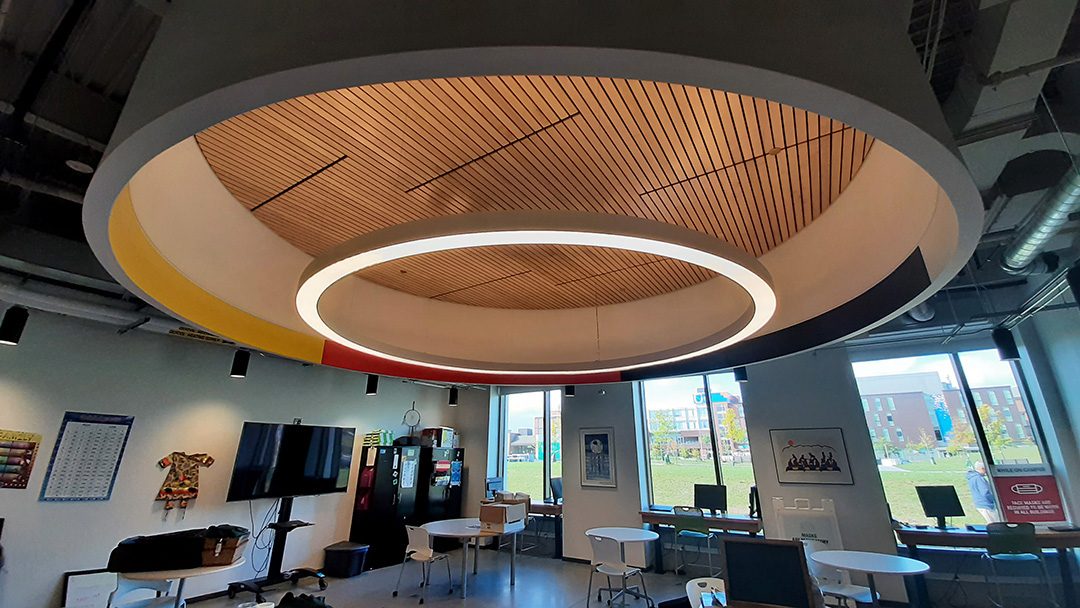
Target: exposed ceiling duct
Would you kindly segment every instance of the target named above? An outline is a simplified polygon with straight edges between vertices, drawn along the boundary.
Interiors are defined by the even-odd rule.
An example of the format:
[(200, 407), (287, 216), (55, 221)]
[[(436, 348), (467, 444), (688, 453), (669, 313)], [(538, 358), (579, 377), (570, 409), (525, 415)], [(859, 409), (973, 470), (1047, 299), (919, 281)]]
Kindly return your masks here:
[(1024, 226), (1005, 250), (1002, 256), (1001, 265), (1005, 271), (1014, 274), (1024, 274), (1043, 250), (1044, 246), (1061, 228), (1069, 219), (1070, 214), (1080, 209), (1080, 171), (1073, 165), (1067, 171), (1059, 183), (1048, 191), (1036, 209), (1033, 216)]

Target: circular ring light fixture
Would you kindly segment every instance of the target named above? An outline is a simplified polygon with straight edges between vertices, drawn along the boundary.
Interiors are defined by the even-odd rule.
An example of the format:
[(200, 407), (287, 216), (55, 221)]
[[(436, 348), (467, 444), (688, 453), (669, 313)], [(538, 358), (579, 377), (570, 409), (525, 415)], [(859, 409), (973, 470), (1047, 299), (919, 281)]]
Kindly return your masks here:
[[(296, 308), (303, 321), (325, 338), (364, 353), (393, 361), (443, 370), (507, 375), (588, 374), (619, 371), (688, 359), (719, 350), (753, 335), (770, 320), (776, 311), (777, 299), (767, 272), (754, 258), (731, 246), (693, 231), (652, 221), (581, 213), (522, 213), (477, 214), (408, 223), (368, 234), (348, 242), (314, 261), (302, 277), (296, 296)], [(367, 268), (408, 257), (469, 248), (514, 245), (556, 245), (610, 248), (655, 255), (699, 266), (730, 280), (750, 296), (752, 313), (739, 318), (738, 325), (714, 342), (683, 353), (614, 366), (583, 366), (579, 369), (485, 369), (448, 365), (394, 355), (347, 337), (336, 331), (324, 317), (319, 306), (322, 296), (337, 283)]]

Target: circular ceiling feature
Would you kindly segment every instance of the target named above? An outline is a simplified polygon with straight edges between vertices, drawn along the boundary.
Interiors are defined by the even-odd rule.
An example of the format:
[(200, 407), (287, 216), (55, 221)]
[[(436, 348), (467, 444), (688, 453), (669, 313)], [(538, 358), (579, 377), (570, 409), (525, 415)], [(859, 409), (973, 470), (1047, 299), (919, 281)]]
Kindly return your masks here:
[[(726, 369), (810, 349), (862, 332), (901, 313), (949, 282), (973, 252), (982, 224), (982, 202), (903, 28), (862, 0), (834, 0), (829, 9), (775, 0), (739, 3), (694, 0), (678, 9), (646, 1), (603, 13), (580, 3), (547, 4), (436, 0), (420, 4), (357, 0), (302, 12), (289, 0), (235, 3), (183, 2), (168, 11), (84, 199), (83, 218), (88, 241), (105, 268), (135, 295), (189, 323), (247, 346), (304, 361), (380, 374), (454, 383), (551, 384), (610, 382)], [(318, 45), (281, 45), (318, 37)]]
[[(301, 318), (320, 335), (357, 351), (399, 362), (446, 370), (492, 374), (548, 374), (555, 372), (570, 374), (613, 372), (688, 359), (715, 351), (742, 340), (760, 330), (775, 313), (777, 301), (767, 273), (755, 259), (734, 248), (695, 232), (645, 220), (576, 213), (504, 213), (450, 217), (402, 225), (364, 235), (315, 260), (304, 274), (296, 294), (296, 308)], [(696, 344), (685, 352), (652, 357), (645, 353), (634, 353), (634, 361), (611, 366), (604, 360), (572, 369), (563, 361), (530, 365), (531, 369), (508, 366), (497, 369), (452, 366), (415, 358), (405, 358), (371, 347), (365, 340), (347, 337), (332, 327), (319, 307), (323, 295), (341, 280), (375, 266), (417, 256), (482, 247), (518, 246), (547, 245), (600, 248), (640, 253), (683, 262), (706, 270), (730, 281), (750, 297), (749, 314), (738, 315), (734, 326), (724, 327), (716, 335), (723, 337), (707, 344)], [(481, 317), (475, 320), (478, 332), (488, 326)], [(353, 314), (366, 315), (368, 311), (354, 309)], [(634, 333), (634, 326), (627, 326), (623, 332)], [(639, 322), (648, 323), (650, 319), (640, 317)], [(522, 333), (529, 333), (528, 327), (521, 327)]]

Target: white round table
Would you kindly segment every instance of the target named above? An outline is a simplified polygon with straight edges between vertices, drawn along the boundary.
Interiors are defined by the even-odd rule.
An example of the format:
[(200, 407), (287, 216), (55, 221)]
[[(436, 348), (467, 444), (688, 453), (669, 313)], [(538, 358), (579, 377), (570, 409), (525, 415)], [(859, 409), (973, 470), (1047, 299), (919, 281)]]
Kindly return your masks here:
[(186, 569), (122, 573), (117, 574), (131, 580), (152, 581), (157, 581), (177, 579), (178, 581), (176, 592), (175, 608), (180, 608), (183, 600), (183, 590), (186, 579), (226, 571), (240, 566), (245, 563), (245, 559), (241, 557), (230, 564)]
[(923, 574), (929, 571), (929, 565), (921, 561), (901, 556), (869, 552), (840, 550), (816, 551), (809, 556), (816, 562), (826, 566), (858, 572), (866, 574), (871, 594), (872, 605), (878, 606), (879, 602), (873, 574), (882, 574), (908, 576)]
[[(612, 539), (619, 543), (621, 561), (626, 564), (625, 545), (631, 543), (644, 543), (659, 540), (659, 534), (651, 530), (631, 527), (599, 527), (586, 530), (585, 535), (590, 536), (595, 536)], [(647, 604), (655, 605), (654, 601), (643, 593), (638, 591), (636, 586), (627, 587), (626, 593), (638, 599), (645, 599)], [(621, 589), (612, 589), (611, 591), (621, 591)], [(603, 588), (597, 592), (609, 589)]]
[(453, 538), (462, 540), (463, 549), (461, 567), (461, 598), (467, 598), (467, 567), (469, 551), (469, 540), (476, 541), (473, 563), (473, 574), (477, 574), (477, 558), (479, 551), (479, 539), (507, 535), (511, 536), (510, 586), (515, 584), (517, 536), (525, 527), (506, 532), (483, 531), (478, 518), (460, 518), (430, 522), (421, 526), (432, 537)]

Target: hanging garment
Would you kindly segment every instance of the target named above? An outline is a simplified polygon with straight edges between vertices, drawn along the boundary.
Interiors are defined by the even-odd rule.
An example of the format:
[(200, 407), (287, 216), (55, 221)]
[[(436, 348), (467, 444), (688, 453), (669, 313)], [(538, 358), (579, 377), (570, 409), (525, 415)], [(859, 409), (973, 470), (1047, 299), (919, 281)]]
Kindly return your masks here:
[(206, 453), (200, 453), (189, 455), (183, 452), (173, 452), (157, 462), (160, 468), (170, 468), (155, 500), (166, 502), (164, 509), (169, 510), (174, 508), (174, 501), (179, 501), (180, 509), (187, 509), (189, 499), (197, 498), (199, 490), (199, 466), (210, 467), (215, 460)]

